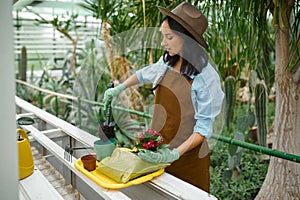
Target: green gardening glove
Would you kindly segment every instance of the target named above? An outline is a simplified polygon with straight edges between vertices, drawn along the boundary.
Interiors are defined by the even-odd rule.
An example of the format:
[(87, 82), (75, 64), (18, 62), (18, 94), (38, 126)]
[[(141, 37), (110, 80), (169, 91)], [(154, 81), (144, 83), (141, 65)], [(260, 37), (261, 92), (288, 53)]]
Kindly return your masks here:
[(178, 150), (175, 148), (171, 150), (168, 148), (162, 148), (164, 149), (160, 149), (155, 152), (148, 150), (143, 149), (139, 151), (138, 156), (143, 160), (148, 162), (157, 163), (169, 163), (179, 159), (179, 155), (180, 157)]
[(111, 101), (113, 97), (118, 97), (121, 92), (126, 89), (126, 86), (123, 84), (122, 84), (118, 85), (118, 86), (114, 88), (110, 88), (105, 91), (104, 96), (104, 100), (103, 98), (104, 104), (104, 110), (106, 110)]

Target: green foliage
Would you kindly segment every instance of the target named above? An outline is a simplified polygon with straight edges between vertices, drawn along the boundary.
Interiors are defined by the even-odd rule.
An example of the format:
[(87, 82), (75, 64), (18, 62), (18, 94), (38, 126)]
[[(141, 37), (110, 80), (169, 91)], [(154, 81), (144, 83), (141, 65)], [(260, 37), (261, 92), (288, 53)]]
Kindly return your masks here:
[(118, 146), (128, 148), (133, 148), (133, 144), (131, 140), (124, 134), (123, 135), (120, 131), (116, 131), (116, 133), (115, 134)]
[(274, 79), (274, 69), (271, 65), (273, 58), (274, 48), (275, 44), (274, 40), (275, 36), (274, 31), (271, 26), (270, 9), (272, 12), (272, 2), (268, 1), (254, 1), (196, 1), (196, 4), (208, 18), (211, 23), (204, 36), (210, 45), (209, 51), (212, 58), (216, 61), (223, 80), (230, 75), (237, 77), (241, 77), (243, 70), (258, 69), (269, 88), (273, 85)]
[[(78, 14), (73, 14), (75, 13), (70, 14), (68, 13), (65, 15), (58, 16), (54, 16), (52, 20), (47, 20), (37, 13), (36, 13), (31, 10), (29, 10), (40, 18), (38, 19), (36, 19), (37, 24), (49, 24), (51, 25), (57, 30), (61, 33), (68, 39), (71, 41), (75, 40), (73, 35), (69, 32), (74, 31), (76, 33), (77, 29), (81, 27), (81, 26), (76, 23), (76, 19), (78, 18)], [(76, 35), (74, 36), (77, 37)]]
[[(133, 63), (133, 67), (135, 65), (141, 66), (149, 62), (150, 57), (156, 62), (161, 55), (162, 51), (160, 47), (160, 41), (154, 40), (157, 36), (157, 29), (149, 27), (159, 27), (163, 16), (156, 7), (159, 5), (165, 7), (173, 3), (170, 1), (159, 1), (147, 0), (143, 2), (136, 0), (127, 1), (127, 2), (115, 0), (111, 1), (103, 0), (93, 1), (95, 0), (84, 0), (83, 3), (78, 4), (93, 14), (93, 16), (109, 24), (109, 29), (113, 51), (115, 57), (124, 56)], [(142, 48), (136, 50), (134, 48), (137, 43), (141, 43)], [(154, 46), (155, 44), (157, 48), (149, 48)], [(143, 37), (140, 36), (141, 32)]]
[[(237, 118), (236, 123), (236, 129), (239, 131), (244, 133), (250, 126), (250, 123), (248, 122), (252, 122), (248, 119), (251, 117), (248, 117), (248, 115), (244, 115), (245, 116), (241, 116)], [(253, 116), (251, 115), (249, 115), (249, 116)]]
[(79, 3), (80, 7), (81, 6), (90, 12), (95, 18), (105, 20), (105, 21), (113, 14), (115, 10), (114, 8), (118, 1), (114, 0), (84, 0), (83, 3)]
[(16, 95), (21, 98), (35, 105), (37, 105), (38, 97), (38, 92), (35, 90), (31, 89), (26, 86), (19, 84), (17, 84), (16, 87)]
[[(43, 97), (43, 106), (47, 112), (48, 112), (54, 115), (67, 121), (69, 116), (70, 110), (71, 100), (60, 97), (56, 97), (55, 95), (49, 94), (44, 94)], [(61, 79), (60, 77), (54, 77), (50, 76), (51, 71), (44, 68), (43, 70), (43, 74), (39, 81), (39, 86), (42, 88), (55, 92), (63, 94), (67, 94), (70, 92), (72, 85), (68, 80)]]
[[(221, 142), (217, 142), (211, 150), (211, 190), (210, 192), (219, 199), (231, 200), (234, 199), (240, 200), (241, 199), (254, 199), (261, 187), (268, 169), (268, 162), (262, 162), (260, 158), (260, 154), (243, 148)], [(249, 104), (237, 104), (235, 111), (235, 117), (233, 121), (233, 131), (229, 132), (225, 129), (223, 130), (222, 135), (226, 135), (235, 139), (248, 142), (252, 142), (248, 136), (247, 138), (247, 129), (245, 129), (248, 123), (249, 127), (254, 126), (253, 118), (255, 119), (254, 113), (249, 111)], [(272, 112), (268, 112), (268, 118), (274, 116), (275, 108), (275, 102), (268, 102), (268, 109)], [(252, 118), (252, 122), (245, 123), (250, 118)], [(269, 127), (273, 121), (269, 120)], [(243, 122), (243, 125), (238, 124)]]
[(70, 108), (71, 104), (71, 101), (63, 98), (57, 97), (54, 95), (48, 94), (50, 95), (45, 95), (43, 98), (43, 105), (46, 111), (62, 119), (67, 121), (71, 110)]
[[(244, 153), (238, 157), (233, 158), (232, 160), (240, 159), (240, 163), (238, 169), (232, 170), (228, 169), (228, 162), (229, 156), (226, 150), (227, 144), (222, 143), (218, 142), (211, 152), (211, 169), (210, 167), (211, 180), (210, 193), (218, 198), (218, 199), (227, 200), (254, 199), (263, 183), (266, 173), (267, 173), (268, 163), (264, 162), (260, 162), (259, 155), (252, 151), (244, 150)], [(238, 173), (238, 176), (235, 174)]]
[[(240, 147), (235, 146), (237, 145), (229, 144), (228, 147), (228, 166), (229, 170), (227, 171), (227, 175), (232, 174), (233, 171), (235, 170), (239, 170), (239, 168), (243, 152), (243, 149)], [(234, 139), (242, 141), (246, 140), (244, 138), (244, 133), (242, 132), (238, 132), (238, 131), (234, 133)]]

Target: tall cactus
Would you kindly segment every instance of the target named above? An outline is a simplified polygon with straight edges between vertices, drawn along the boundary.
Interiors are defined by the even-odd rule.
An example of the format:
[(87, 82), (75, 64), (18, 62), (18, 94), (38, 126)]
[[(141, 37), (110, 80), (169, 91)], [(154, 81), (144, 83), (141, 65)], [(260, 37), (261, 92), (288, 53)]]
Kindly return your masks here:
[(19, 68), (19, 76), (22, 81), (26, 81), (27, 77), (26, 78), (27, 68), (27, 50), (25, 46), (24, 45), (21, 49), (20, 67)]
[(233, 121), (234, 114), (234, 110), (236, 99), (236, 81), (234, 77), (232, 76), (227, 76), (225, 80), (225, 94), (226, 102), (225, 119), (227, 128), (230, 129)]
[(266, 147), (267, 145), (267, 101), (268, 100), (267, 95), (267, 90), (266, 85), (262, 82), (255, 85), (255, 106), (256, 116), (258, 128), (258, 141), (259, 145), (264, 146)]

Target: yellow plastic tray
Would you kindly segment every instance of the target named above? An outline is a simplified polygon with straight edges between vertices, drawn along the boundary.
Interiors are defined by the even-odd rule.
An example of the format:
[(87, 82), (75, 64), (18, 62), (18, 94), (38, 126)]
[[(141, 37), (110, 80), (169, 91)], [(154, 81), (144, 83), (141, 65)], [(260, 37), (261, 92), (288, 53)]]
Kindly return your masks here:
[(164, 172), (164, 168), (158, 170), (152, 173), (136, 178), (125, 183), (121, 183), (117, 182), (109, 177), (102, 173), (96, 168), (96, 170), (89, 172), (88, 170), (84, 169), (83, 164), (80, 158), (74, 163), (75, 168), (81, 172), (100, 186), (104, 188), (113, 189), (118, 189), (128, 187), (134, 185), (143, 183), (148, 181), (154, 178), (155, 177), (159, 176)]

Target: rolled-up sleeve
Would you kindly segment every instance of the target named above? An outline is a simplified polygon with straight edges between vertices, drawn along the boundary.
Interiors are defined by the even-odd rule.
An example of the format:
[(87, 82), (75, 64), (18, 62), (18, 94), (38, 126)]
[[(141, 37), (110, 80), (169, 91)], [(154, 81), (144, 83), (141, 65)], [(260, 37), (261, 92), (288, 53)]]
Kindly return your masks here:
[(196, 123), (194, 127), (194, 131), (199, 133), (207, 138), (211, 137), (213, 128), (213, 123), (216, 116), (221, 112), (223, 99), (224, 99), (224, 94), (222, 90), (219, 76), (212, 66), (209, 65), (203, 69), (202, 73), (196, 76), (193, 82), (191, 90), (191, 94), (192, 100), (195, 110), (195, 117)]
[(136, 71), (136, 74), (139, 81), (139, 83), (143, 84), (146, 83), (155, 83), (158, 79), (163, 73), (168, 66), (164, 63), (162, 58), (160, 58), (159, 61), (153, 64), (147, 66), (143, 68)]

